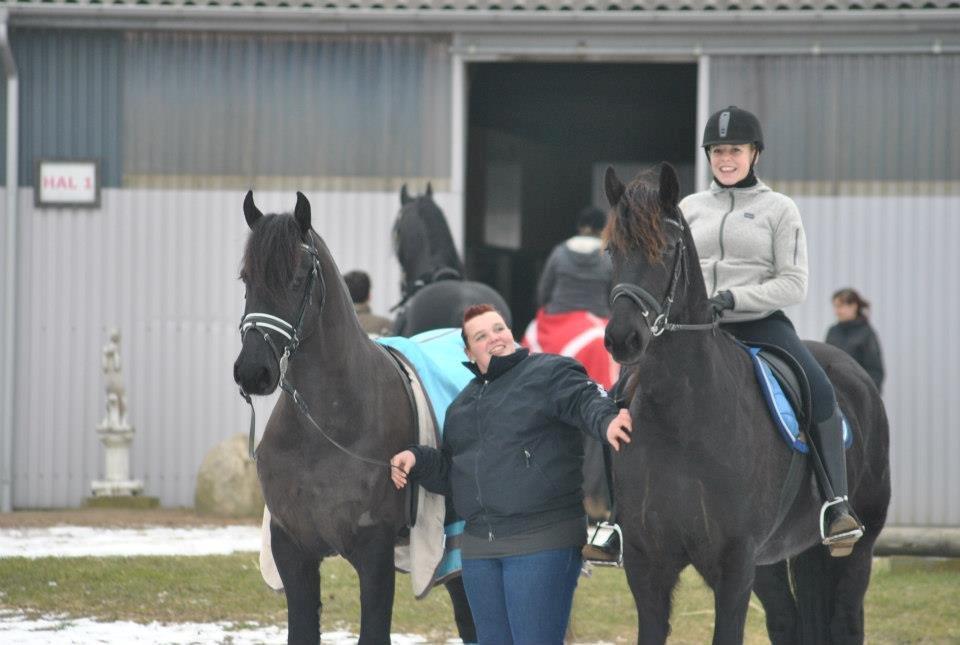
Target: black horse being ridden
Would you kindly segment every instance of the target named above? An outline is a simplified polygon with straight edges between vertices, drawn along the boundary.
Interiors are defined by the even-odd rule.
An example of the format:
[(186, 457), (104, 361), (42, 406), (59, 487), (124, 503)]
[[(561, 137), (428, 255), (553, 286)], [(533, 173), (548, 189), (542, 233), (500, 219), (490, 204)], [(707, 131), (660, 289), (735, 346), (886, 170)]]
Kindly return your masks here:
[(628, 581), (638, 609), (640, 643), (663, 643), (668, 635), (672, 591), (683, 568), (691, 562), (715, 593), (715, 643), (741, 643), (751, 589), (756, 591), (766, 610), (768, 631), (774, 643), (859, 643), (863, 641), (863, 600), (869, 580), (873, 545), (885, 521), (890, 494), (887, 421), (880, 396), (866, 373), (844, 353), (821, 343), (807, 343), (833, 382), (839, 403), (855, 435), (847, 455), (850, 497), (865, 526), (865, 534), (847, 558), (831, 558), (821, 542), (817, 518), (822, 502), (807, 463), (798, 495), (779, 513), (779, 500), (792, 455), (778, 434), (760, 393), (749, 357), (728, 334), (714, 330), (696, 249), (678, 206), (679, 186), (675, 171), (667, 164), (624, 185), (609, 168), (604, 187), (613, 210), (606, 235), (614, 266), (613, 304), (605, 341), (616, 359), (631, 370), (628, 392), (635, 430), (633, 441), (616, 458), (614, 467)]
[(408, 336), (432, 329), (460, 326), (465, 308), (476, 303), (489, 303), (501, 311), (508, 325), (512, 324), (509, 307), (499, 293), (483, 283), (465, 280), (463, 265), (456, 250), (445, 216), (433, 199), (431, 187), (428, 183), (425, 195), (410, 197), (405, 185), (400, 189), (401, 209), (393, 228), (395, 250), (404, 274), (402, 288), (403, 294), (393, 331), (395, 335)]
[(299, 192), (294, 215), (261, 215), (250, 192), (244, 202), (244, 214), (251, 229), (240, 274), (246, 287), (243, 345), (234, 367), (234, 378), (246, 394), (268, 395), (279, 385), (288, 393), (278, 399), (256, 453), (257, 469), (271, 521), (272, 550), (288, 603), (288, 640), (292, 643), (319, 643), (320, 563), (324, 557), (340, 553), (358, 571), (361, 608), (360, 643), (389, 643), (394, 589), (394, 545), (407, 523), (405, 499), (390, 483), (388, 458), (416, 441), (415, 417), (406, 386), (391, 357), (362, 331), (340, 272), (322, 239), (311, 228), (310, 202)]

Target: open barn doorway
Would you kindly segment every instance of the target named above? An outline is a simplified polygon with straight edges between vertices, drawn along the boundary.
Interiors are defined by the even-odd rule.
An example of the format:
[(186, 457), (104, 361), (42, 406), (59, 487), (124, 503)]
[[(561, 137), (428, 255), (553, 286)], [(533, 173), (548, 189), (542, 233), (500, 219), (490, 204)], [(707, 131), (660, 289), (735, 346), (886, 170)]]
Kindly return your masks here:
[(602, 172), (611, 162), (625, 179), (644, 166), (667, 160), (679, 169), (684, 194), (693, 191), (694, 172), (697, 71), (696, 63), (476, 63), (468, 66), (468, 122), (465, 225), (465, 244), (468, 276), (493, 285), (512, 307), (515, 334), (519, 337), (536, 312), (536, 286), (541, 269), (553, 246), (573, 234), (578, 212), (589, 203), (607, 209), (602, 190)]

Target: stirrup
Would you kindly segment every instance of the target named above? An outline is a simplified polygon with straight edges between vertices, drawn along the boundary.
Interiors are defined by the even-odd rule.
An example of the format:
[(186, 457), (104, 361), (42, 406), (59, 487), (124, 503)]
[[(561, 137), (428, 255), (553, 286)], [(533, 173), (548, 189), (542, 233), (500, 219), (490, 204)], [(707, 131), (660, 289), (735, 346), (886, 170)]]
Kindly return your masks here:
[(821, 540), (822, 544), (829, 546), (842, 542), (855, 542), (863, 536), (864, 532), (864, 527), (854, 515), (851, 508), (849, 514), (858, 525), (856, 528), (834, 535), (826, 536), (826, 514), (828, 509), (833, 506), (848, 503), (848, 496), (840, 496), (824, 503), (821, 508), (819, 521), (820, 527)]
[(600, 551), (604, 551), (603, 544), (597, 544), (596, 541), (599, 535), (601, 529), (608, 529), (612, 532), (605, 537), (604, 542), (607, 542), (616, 535), (618, 547), (615, 559), (596, 559), (585, 557), (586, 561), (594, 565), (605, 566), (622, 567), (623, 557), (623, 549), (624, 543), (622, 530), (618, 524), (604, 521), (598, 523), (595, 529), (585, 545), (584, 550), (589, 550), (591, 547)]

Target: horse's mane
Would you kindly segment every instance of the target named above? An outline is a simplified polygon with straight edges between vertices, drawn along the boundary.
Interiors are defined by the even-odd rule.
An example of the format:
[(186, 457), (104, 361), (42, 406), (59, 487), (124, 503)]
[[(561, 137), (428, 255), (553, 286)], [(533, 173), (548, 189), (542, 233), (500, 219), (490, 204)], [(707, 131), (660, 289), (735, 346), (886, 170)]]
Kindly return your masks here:
[[(658, 261), (667, 243), (661, 223), (661, 215), (664, 207), (659, 198), (659, 168), (652, 168), (642, 172), (626, 186), (622, 197), (612, 213), (603, 232), (603, 239), (606, 246), (620, 253), (627, 254), (633, 250), (643, 250), (651, 262)], [(680, 213), (668, 213), (678, 219)]]
[(455, 247), (448, 224), (440, 208), (429, 198), (419, 197), (404, 207), (395, 225), (395, 230), (397, 234), (398, 254), (402, 257), (412, 250), (403, 247), (410, 242), (408, 235), (418, 223), (422, 225), (421, 229), (425, 234), (426, 248), (418, 251), (429, 256), (434, 267), (452, 267), (462, 274), (464, 268)]
[(300, 261), (302, 240), (299, 225), (291, 214), (272, 214), (261, 217), (256, 223), (249, 236), (242, 262), (240, 276), (250, 288), (258, 291), (263, 290), (270, 294), (278, 294), (287, 287), (292, 280)]

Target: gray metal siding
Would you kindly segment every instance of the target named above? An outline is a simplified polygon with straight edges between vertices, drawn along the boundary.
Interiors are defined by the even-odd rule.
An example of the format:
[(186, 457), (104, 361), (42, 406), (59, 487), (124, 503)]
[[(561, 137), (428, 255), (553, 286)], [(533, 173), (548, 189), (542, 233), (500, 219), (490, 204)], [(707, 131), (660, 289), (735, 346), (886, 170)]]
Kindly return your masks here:
[(766, 145), (759, 167), (761, 176), (774, 180), (806, 183), (793, 189), (810, 194), (876, 193), (882, 191), (924, 194), (931, 190), (957, 191), (956, 186), (911, 188), (913, 182), (954, 182), (960, 178), (960, 128), (954, 127), (956, 109), (960, 102), (960, 54), (929, 55), (729, 56), (711, 56), (710, 111), (733, 104), (753, 111), (761, 119)]
[(274, 35), (266, 36), (212, 33), (128, 32), (125, 39), (123, 150), (124, 186), (208, 188), (257, 186), (373, 190), (399, 188), (398, 178), (432, 178), (446, 183), (450, 173), (450, 57), (446, 38), (409, 35), (361, 36)]
[(810, 278), (807, 303), (788, 312), (803, 337), (822, 340), (834, 320), (830, 296), (839, 288), (853, 286), (872, 304), (870, 319), (880, 338), (885, 366), (884, 400), (890, 424), (893, 497), (889, 522), (899, 525), (960, 525), (960, 470), (956, 466), (960, 453), (960, 404), (955, 389), (960, 375), (960, 347), (955, 326), (960, 317), (960, 300), (954, 277), (960, 274), (960, 258), (955, 249), (960, 236), (960, 197), (807, 197), (797, 198), (808, 239)]
[[(32, 187), (37, 161), (42, 158), (101, 158), (102, 186), (120, 186), (121, 167), (120, 144), (122, 34), (117, 32), (34, 29), (12, 29), (11, 42), (19, 74), (20, 109), (19, 184)], [(4, 133), (6, 129), (5, 85), (0, 84), (0, 108)], [(0, 156), (0, 180), (5, 181), (5, 157)]]
[[(136, 430), (132, 448), (131, 475), (144, 481), (146, 494), (158, 496), (165, 506), (192, 505), (196, 473), (205, 453), (216, 443), (248, 428), (248, 411), (232, 382), (232, 365), (240, 346), (237, 327), (242, 309), (242, 284), (236, 279), (247, 230), (241, 211), (242, 191), (107, 190), (103, 192), (103, 207), (96, 211), (34, 209), (31, 190), (21, 190), (21, 259), (15, 437), (14, 500), (15, 507), (58, 507), (78, 505), (89, 493), (90, 481), (102, 477), (103, 459), (95, 428), (104, 416), (104, 389), (99, 354), (112, 325), (121, 328), (121, 352), (130, 419)], [(400, 269), (392, 254), (390, 228), (400, 204), (396, 193), (310, 193), (315, 229), (323, 236), (342, 271), (360, 267), (372, 274), (374, 310), (384, 312), (399, 299)], [(259, 192), (256, 199), (263, 212), (291, 211), (295, 198), (291, 192)], [(455, 197), (445, 192), (436, 196), (456, 231), (462, 228)], [(258, 436), (262, 433), (273, 399), (258, 402)], [(344, 211), (355, 214), (349, 218), (336, 216)]]
[(763, 124), (767, 148), (760, 160), (758, 174), (775, 188), (795, 198), (803, 217), (808, 240), (810, 278), (807, 302), (788, 311), (802, 337), (822, 339), (834, 320), (830, 298), (839, 287), (855, 287), (873, 304), (871, 320), (881, 339), (886, 371), (884, 398), (890, 422), (893, 497), (889, 522), (906, 525), (960, 525), (960, 420), (960, 407), (954, 385), (960, 378), (960, 349), (955, 330), (960, 310), (954, 278), (960, 270), (956, 244), (960, 237), (960, 130), (951, 123), (960, 101), (960, 55), (761, 57), (711, 57), (710, 110), (733, 104), (755, 111)]

